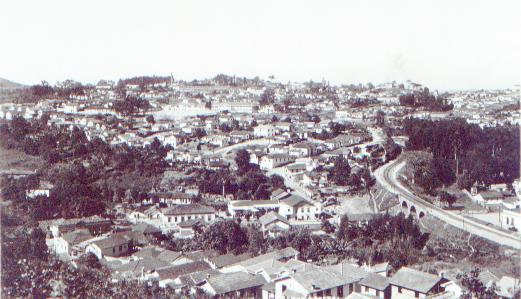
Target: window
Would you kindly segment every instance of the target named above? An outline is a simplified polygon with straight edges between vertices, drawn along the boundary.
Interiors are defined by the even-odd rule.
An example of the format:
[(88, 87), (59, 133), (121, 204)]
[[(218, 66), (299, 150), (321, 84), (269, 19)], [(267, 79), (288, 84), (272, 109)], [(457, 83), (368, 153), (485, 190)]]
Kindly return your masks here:
[(308, 214), (310, 212), (310, 208), (308, 206), (307, 210)]
[(337, 286), (337, 296), (339, 297), (343, 297), (343, 286), (339, 286), (338, 288)]
[(114, 250), (112, 250), (114, 254), (115, 252), (115, 248), (111, 248)]
[(380, 295), (380, 291), (378, 290), (376, 290), (376, 296), (379, 297)]
[(122, 250), (122, 246), (120, 244), (119, 249), (120, 253)]
[(317, 297), (323, 297), (323, 291), (319, 291), (318, 293), (317, 291)]
[(417, 291), (415, 291), (415, 298), (419, 298), (419, 292)]
[(398, 287), (398, 293), (402, 293), (402, 288), (400, 287)]
[(349, 284), (349, 293), (352, 293), (353, 291), (353, 284)]
[(325, 291), (325, 296), (331, 296), (331, 289), (329, 289)]

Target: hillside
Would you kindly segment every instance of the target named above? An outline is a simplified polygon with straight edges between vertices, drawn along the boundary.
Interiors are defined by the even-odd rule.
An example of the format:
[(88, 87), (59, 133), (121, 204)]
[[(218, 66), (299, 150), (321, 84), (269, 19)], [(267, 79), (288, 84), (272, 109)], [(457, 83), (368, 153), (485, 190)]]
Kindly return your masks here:
[(26, 87), (27, 86), (14, 82), (13, 82), (3, 78), (0, 78), (0, 91), (8, 90), (12, 90), (19, 89)]

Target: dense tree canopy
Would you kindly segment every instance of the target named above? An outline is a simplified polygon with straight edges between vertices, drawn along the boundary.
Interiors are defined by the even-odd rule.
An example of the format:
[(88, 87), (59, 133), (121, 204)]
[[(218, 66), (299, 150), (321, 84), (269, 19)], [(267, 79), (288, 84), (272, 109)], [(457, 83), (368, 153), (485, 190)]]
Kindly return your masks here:
[(481, 128), (476, 125), (469, 124), (463, 119), (455, 119), (435, 121), (430, 120), (408, 119), (404, 121), (404, 129), (409, 138), (407, 145), (408, 150), (426, 150), (432, 153), (436, 168), (441, 170), (438, 180), (445, 184), (453, 183), (456, 177), (466, 176), (460, 180), (467, 182), (465, 187), (475, 182), (479, 182), (487, 184), (498, 183), (510, 183), (519, 176), (520, 167), (520, 160), (519, 127), (507, 127)]

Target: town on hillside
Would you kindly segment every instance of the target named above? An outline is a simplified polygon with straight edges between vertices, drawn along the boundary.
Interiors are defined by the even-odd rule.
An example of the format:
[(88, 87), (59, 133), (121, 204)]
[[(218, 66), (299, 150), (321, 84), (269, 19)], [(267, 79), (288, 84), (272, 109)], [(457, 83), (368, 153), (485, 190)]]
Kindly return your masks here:
[(2, 297), (9, 298), (312, 298), (388, 299), (403, 298), (520, 298), (521, 201), (519, 127), (519, 84), (509, 89), (438, 92), (413, 81), (335, 85), (328, 82), (280, 82), (275, 79), (246, 78), (221, 74), (209, 79), (183, 81), (171, 76), (141, 76), (116, 81), (100, 80), (95, 86), (69, 80), (52, 85), (46, 82), (31, 86), (2, 86), (0, 107), (2, 239)]

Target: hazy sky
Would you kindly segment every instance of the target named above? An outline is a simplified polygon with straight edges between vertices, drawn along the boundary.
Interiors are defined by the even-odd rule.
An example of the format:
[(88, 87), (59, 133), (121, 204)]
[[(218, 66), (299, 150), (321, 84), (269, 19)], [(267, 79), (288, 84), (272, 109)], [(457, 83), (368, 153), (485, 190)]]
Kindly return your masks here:
[(172, 75), (180, 79), (208, 78), (220, 73), (249, 77), (274, 75), (281, 82), (329, 79), (332, 83), (378, 83), (391, 80), (404, 81), (408, 79), (428, 85), (433, 89), (464, 89), (509, 87), (520, 82), (521, 58), (520, 0), (479, 1), (475, 0), (454, 0), (314, 1), (214, 1), (91, 1), (52, 0), (46, 1), (1, 0), (0, 5), (0, 77), (30, 85), (45, 80), (52, 82), (68, 79), (94, 83), (101, 79), (114, 79), (139, 75)]

